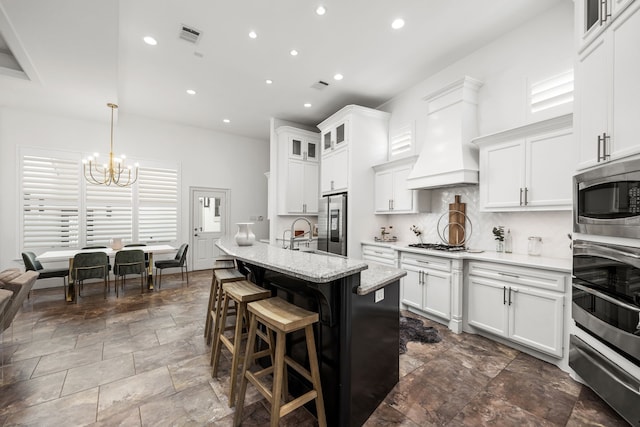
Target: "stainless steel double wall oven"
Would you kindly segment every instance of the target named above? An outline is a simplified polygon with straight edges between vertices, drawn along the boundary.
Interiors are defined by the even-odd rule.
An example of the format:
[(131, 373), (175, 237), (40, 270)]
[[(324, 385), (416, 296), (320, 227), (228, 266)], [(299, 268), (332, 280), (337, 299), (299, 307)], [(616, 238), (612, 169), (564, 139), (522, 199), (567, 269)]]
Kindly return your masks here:
[(573, 242), (573, 260), (572, 315), (578, 329), (570, 338), (570, 366), (586, 383), (632, 425), (640, 425), (640, 159), (604, 165), (574, 176), (574, 231), (580, 234), (580, 239)]

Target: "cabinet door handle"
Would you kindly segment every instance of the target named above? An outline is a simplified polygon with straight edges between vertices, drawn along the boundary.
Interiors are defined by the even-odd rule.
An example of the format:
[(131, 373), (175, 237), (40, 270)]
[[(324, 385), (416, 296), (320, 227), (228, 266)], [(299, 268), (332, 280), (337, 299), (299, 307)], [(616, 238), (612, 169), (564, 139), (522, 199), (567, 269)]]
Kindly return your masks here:
[(522, 206), (523, 204), (523, 196), (522, 198), (523, 194), (523, 190), (524, 189), (520, 188), (519, 205)]
[(388, 209), (391, 210), (392, 209), (391, 206), (391, 200), (388, 200)]
[(331, 183), (330, 188), (332, 191), (334, 188), (334, 182), (332, 179), (330, 183), (330, 185)]
[(422, 279), (422, 271), (420, 270), (418, 271), (419, 277), (419, 283), (421, 286), (423, 282)]
[(597, 142), (598, 140), (598, 156), (597, 160), (598, 162), (607, 160), (610, 156), (607, 152), (607, 141), (611, 137), (605, 133), (604, 131), (602, 135), (598, 135)]
[(506, 300), (506, 286), (503, 286), (503, 305), (506, 305), (507, 301)]
[(600, 25), (602, 25), (607, 22), (609, 17), (611, 17), (611, 13), (608, 13), (608, 9), (607, 5), (608, 1), (606, 0), (601, 0), (600, 3)]
[(510, 307), (512, 304), (511, 294), (511, 290), (512, 290), (510, 286), (509, 288), (508, 304)]
[(526, 186), (524, 189), (524, 205), (527, 206), (528, 204), (528, 189)]
[(392, 198), (391, 203), (391, 210), (394, 210), (394, 201)]

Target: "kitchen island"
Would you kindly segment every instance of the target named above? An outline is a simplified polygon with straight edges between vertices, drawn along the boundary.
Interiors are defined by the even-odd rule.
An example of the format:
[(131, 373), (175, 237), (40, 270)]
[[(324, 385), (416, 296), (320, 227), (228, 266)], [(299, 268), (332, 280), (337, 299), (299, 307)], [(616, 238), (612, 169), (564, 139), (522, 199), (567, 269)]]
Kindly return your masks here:
[[(336, 256), (288, 250), (258, 242), (250, 246), (239, 246), (229, 237), (219, 240), (216, 244), (223, 252), (236, 258), (240, 266), (249, 270), (253, 281), (271, 290), (272, 294), (304, 308), (319, 313), (319, 321), (314, 328), (326, 414), (328, 425), (341, 426), (361, 426), (399, 380), (399, 280), (407, 273), (396, 268), (368, 265), (364, 261)], [(287, 352), (300, 363), (306, 365), (306, 347), (303, 334), (294, 334), (287, 339)], [(289, 388), (295, 396), (310, 389), (308, 383), (293, 370), (289, 370)], [(315, 411), (314, 403), (308, 403), (308, 409)]]

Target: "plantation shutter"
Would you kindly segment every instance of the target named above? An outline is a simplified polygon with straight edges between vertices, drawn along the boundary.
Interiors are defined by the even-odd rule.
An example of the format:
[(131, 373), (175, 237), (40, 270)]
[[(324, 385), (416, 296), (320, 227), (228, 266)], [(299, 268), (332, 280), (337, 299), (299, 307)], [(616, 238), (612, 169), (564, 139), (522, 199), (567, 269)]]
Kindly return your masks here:
[(23, 154), (22, 159), (22, 186), (21, 190), (23, 231), (22, 245), (24, 249), (33, 250), (41, 249), (77, 247), (79, 240), (79, 199), (78, 195), (79, 181), (79, 164), (77, 159), (64, 158), (55, 154), (51, 155), (43, 153), (42, 155), (35, 155)]
[(164, 168), (140, 167), (138, 182), (138, 234), (140, 242), (151, 243), (169, 242), (177, 240), (178, 209), (178, 171), (174, 169)]
[(121, 238), (126, 242), (131, 242), (133, 237), (132, 228), (133, 221), (132, 214), (132, 187), (119, 187), (115, 185), (97, 185), (86, 183), (86, 242), (87, 246), (96, 245), (109, 246), (111, 238)]

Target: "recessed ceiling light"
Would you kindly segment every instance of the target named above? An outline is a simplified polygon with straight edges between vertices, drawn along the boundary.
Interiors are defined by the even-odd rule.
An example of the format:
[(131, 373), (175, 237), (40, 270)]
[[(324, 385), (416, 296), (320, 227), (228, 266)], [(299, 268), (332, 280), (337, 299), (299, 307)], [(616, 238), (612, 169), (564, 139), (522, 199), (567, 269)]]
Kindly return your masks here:
[(343, 79), (343, 75), (339, 73), (338, 73), (334, 75), (334, 79), (339, 81)]
[(228, 124), (229, 122), (230, 124), (230, 119), (223, 119), (223, 122)]
[(268, 85), (270, 85), (274, 82), (270, 79), (266, 79), (265, 83)]
[(146, 44), (153, 46), (157, 45), (157, 40), (154, 38), (150, 36), (145, 36), (143, 39)]
[(298, 55), (298, 51), (294, 49), (293, 48), (290, 52), (290, 53), (292, 56), (296, 56)]
[(310, 103), (305, 103), (304, 106), (305, 108), (309, 108), (313, 105)]
[(253, 39), (256, 39), (257, 37), (257, 33), (254, 31), (250, 31), (249, 33), (249, 37)]
[(195, 95), (196, 93), (196, 91), (192, 89), (188, 89), (187, 88), (186, 93), (190, 95)]
[(326, 12), (326, 8), (324, 6), (320, 5), (319, 5), (316, 10), (316, 13), (321, 16), (325, 14)]
[(393, 29), (399, 29), (403, 27), (404, 27), (405, 23), (404, 19), (398, 18), (394, 20), (391, 25)]

